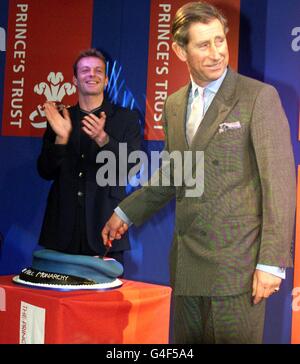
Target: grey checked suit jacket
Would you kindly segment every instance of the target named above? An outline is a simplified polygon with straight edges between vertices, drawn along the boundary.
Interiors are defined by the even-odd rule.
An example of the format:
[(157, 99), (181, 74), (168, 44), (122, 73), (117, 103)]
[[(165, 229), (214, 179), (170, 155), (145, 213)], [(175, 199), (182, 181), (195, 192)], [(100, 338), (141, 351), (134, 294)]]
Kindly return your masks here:
[[(282, 267), (292, 266), (291, 247), (293, 235), (296, 193), (295, 180), (295, 168), (288, 123), (276, 90), (271, 86), (235, 73), (229, 69), (222, 84), (199, 127), (190, 147), (188, 146), (185, 135), (185, 120), (190, 84), (184, 87), (173, 94), (166, 100), (164, 114), (166, 143), (164, 148), (168, 151), (204, 151), (204, 192), (201, 197), (185, 197), (186, 186), (178, 187), (143, 187), (124, 200), (119, 206), (137, 226), (141, 224), (174, 197), (176, 197), (176, 220), (173, 244), (170, 255), (171, 283), (176, 295), (222, 296), (239, 294), (251, 290), (253, 274), (257, 263)], [(240, 128), (219, 133), (220, 123), (240, 122)]]

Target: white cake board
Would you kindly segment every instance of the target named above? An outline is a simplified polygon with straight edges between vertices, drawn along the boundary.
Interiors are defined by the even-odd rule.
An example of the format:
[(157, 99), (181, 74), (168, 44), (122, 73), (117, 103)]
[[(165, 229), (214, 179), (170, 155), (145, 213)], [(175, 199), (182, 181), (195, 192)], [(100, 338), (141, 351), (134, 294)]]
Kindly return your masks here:
[(108, 290), (116, 288), (121, 287), (123, 283), (120, 279), (116, 279), (112, 282), (106, 283), (101, 283), (90, 285), (62, 285), (38, 283), (28, 282), (20, 279), (18, 274), (17, 276), (12, 277), (12, 281), (15, 283), (28, 286), (32, 288), (41, 288), (57, 290), (69, 291), (70, 290)]

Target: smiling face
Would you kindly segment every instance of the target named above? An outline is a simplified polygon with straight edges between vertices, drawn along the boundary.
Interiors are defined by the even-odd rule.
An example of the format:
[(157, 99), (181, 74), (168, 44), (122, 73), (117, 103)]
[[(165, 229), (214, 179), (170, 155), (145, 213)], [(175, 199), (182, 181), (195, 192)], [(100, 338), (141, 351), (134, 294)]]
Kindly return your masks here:
[(190, 73), (195, 82), (202, 87), (204, 87), (211, 82), (221, 77), (228, 65), (229, 59), (229, 55), (225, 32), (222, 24), (218, 19), (214, 19), (206, 24), (198, 22), (190, 24), (188, 33), (189, 37), (189, 41), (186, 47), (180, 47), (177, 43), (173, 43), (173, 48), (180, 60), (186, 62)]
[(77, 76), (73, 78), (73, 83), (77, 86), (78, 90), (80, 96), (99, 96), (103, 95), (104, 90), (108, 82), (108, 79), (106, 75), (105, 70), (106, 65), (100, 58), (94, 57), (84, 57), (80, 59), (77, 65)]

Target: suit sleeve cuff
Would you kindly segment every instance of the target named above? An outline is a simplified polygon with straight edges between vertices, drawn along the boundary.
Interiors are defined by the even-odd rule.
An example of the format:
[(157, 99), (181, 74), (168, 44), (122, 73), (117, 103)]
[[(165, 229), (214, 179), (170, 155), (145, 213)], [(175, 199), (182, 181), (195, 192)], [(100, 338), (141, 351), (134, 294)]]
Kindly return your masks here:
[(286, 270), (287, 269), (274, 266), (267, 265), (261, 264), (257, 264), (256, 269), (269, 273), (270, 273), (281, 278), (281, 279), (285, 279), (286, 277)]
[(127, 224), (129, 225), (127, 226), (131, 226), (133, 224), (126, 214), (117, 206), (114, 210), (114, 211), (118, 216), (120, 218)]

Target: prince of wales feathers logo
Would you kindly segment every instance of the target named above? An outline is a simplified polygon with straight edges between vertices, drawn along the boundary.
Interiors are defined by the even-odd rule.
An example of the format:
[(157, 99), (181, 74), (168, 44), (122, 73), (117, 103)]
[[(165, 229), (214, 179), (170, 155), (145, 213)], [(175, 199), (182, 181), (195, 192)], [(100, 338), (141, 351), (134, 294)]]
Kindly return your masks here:
[[(68, 82), (61, 84), (64, 79), (62, 72), (53, 73), (55, 72), (50, 72), (47, 78), (49, 83), (43, 82), (38, 83), (34, 87), (34, 92), (39, 95), (44, 95), (48, 101), (56, 101), (61, 102), (65, 95), (71, 95), (76, 93), (76, 87)], [(41, 119), (41, 118), (45, 119), (45, 114), (42, 109), (42, 105), (38, 104), (37, 109), (32, 112), (29, 117), (32, 126), (37, 129), (46, 128), (47, 122), (44, 120), (34, 121), (38, 118)]]

